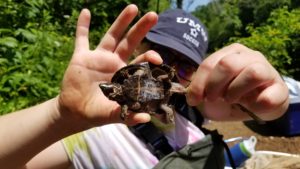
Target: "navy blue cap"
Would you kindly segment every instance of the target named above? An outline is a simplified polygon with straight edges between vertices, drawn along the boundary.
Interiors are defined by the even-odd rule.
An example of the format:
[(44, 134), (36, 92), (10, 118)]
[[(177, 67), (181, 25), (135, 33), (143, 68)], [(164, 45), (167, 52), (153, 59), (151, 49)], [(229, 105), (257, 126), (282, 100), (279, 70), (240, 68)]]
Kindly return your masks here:
[(158, 23), (147, 33), (146, 38), (149, 41), (172, 49), (186, 56), (196, 63), (200, 64), (204, 58), (207, 50), (208, 44), (208, 34), (206, 28), (196, 17), (191, 14), (180, 9), (169, 9), (159, 15)]

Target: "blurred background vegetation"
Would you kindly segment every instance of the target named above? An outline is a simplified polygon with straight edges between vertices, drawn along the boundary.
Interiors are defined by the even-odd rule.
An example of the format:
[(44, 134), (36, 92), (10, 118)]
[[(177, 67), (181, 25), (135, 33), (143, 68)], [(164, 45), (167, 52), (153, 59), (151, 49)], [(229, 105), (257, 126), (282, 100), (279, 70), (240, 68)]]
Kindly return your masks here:
[[(140, 8), (140, 16), (149, 11), (161, 12), (169, 8), (182, 8), (192, 13), (197, 17), (207, 26), (209, 33), (209, 49), (208, 54), (233, 42), (239, 42), (263, 53), (281, 74), (291, 76), (300, 81), (300, 65), (299, 61), (300, 51), (300, 0), (204, 0), (74, 0), (70, 1), (64, 0), (0, 0), (0, 115), (33, 105), (53, 97), (58, 94), (63, 74), (72, 55), (76, 21), (81, 8), (89, 8), (92, 14), (92, 21), (90, 31), (90, 39), (91, 47), (95, 46), (122, 9), (128, 4), (133, 3)], [(205, 4), (189, 10), (192, 5), (201, 1)]]

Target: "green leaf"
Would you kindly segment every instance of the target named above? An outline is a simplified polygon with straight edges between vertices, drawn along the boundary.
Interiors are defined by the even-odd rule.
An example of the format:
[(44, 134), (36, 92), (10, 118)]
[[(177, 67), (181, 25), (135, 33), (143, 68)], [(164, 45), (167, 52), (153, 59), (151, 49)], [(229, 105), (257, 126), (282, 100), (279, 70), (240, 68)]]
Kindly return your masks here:
[(18, 42), (15, 38), (11, 37), (3, 37), (5, 38), (0, 38), (0, 45), (6, 46), (7, 47), (14, 48), (18, 46)]
[(16, 31), (16, 35), (21, 35), (27, 40), (33, 42), (36, 40), (36, 35), (29, 31), (30, 30), (23, 29), (19, 29)]
[(3, 65), (8, 63), (8, 60), (5, 58), (0, 58), (0, 65)]

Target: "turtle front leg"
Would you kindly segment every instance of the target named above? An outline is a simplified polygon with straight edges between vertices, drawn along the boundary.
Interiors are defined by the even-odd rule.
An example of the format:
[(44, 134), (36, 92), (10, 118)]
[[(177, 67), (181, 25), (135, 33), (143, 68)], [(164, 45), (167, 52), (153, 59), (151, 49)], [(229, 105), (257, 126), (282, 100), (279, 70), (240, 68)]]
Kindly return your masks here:
[(175, 124), (175, 112), (173, 108), (173, 107), (170, 106), (166, 104), (161, 104), (160, 108), (165, 112), (165, 117), (166, 123), (170, 124), (171, 122), (171, 124)]
[(126, 121), (128, 117), (129, 113), (128, 112), (128, 106), (126, 105), (122, 105), (121, 108), (120, 118), (124, 121)]

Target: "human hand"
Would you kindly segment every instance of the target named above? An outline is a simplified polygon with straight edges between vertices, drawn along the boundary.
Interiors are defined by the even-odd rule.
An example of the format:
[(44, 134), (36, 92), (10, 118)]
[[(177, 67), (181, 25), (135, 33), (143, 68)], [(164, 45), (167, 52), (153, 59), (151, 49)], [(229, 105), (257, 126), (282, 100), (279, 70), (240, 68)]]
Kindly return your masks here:
[(202, 102), (204, 106), (203, 115), (210, 119), (217, 120), (243, 120), (250, 119), (248, 115), (240, 110), (237, 104), (241, 105), (265, 120), (272, 120), (281, 116), (287, 109), (289, 103), (288, 98), (288, 89), (284, 82), (278, 73), (261, 53), (250, 49), (240, 44), (232, 44), (232, 45), (225, 47), (206, 58), (200, 65), (197, 71), (194, 75), (191, 83), (188, 88), (187, 100), (190, 105), (197, 105)]
[[(58, 109), (60, 113), (59, 116), (63, 117), (63, 119), (68, 119), (71, 123), (76, 122), (79, 131), (80, 130), (91, 127), (110, 123), (121, 122), (120, 115), (119, 117), (120, 109), (119, 105), (115, 102), (108, 100), (101, 91), (98, 86), (101, 81), (110, 81), (114, 73), (122, 67), (126, 65), (127, 60), (135, 48), (144, 37), (149, 30), (157, 21), (157, 15), (151, 11), (145, 15), (125, 34), (127, 28), (139, 11), (135, 5), (128, 5), (118, 17), (102, 39), (96, 49), (90, 51), (88, 38), (90, 19), (90, 12), (86, 9), (82, 10), (78, 20), (74, 53), (67, 69), (63, 80), (61, 92), (58, 98)], [(150, 120), (148, 115), (142, 114), (134, 114), (128, 118), (127, 123), (136, 123), (148, 121)], [(150, 57), (143, 56), (139, 58), (148, 58)], [(149, 53), (145, 53), (144, 55), (149, 55)]]

